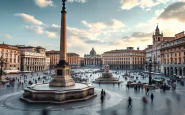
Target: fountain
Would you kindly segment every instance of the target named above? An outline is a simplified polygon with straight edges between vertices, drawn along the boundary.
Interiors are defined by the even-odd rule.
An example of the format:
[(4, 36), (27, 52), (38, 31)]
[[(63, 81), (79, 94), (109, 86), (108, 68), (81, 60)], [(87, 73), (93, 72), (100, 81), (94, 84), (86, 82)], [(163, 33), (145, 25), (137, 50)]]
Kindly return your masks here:
[(54, 103), (58, 104), (62, 103), (78, 101), (86, 100), (95, 96), (96, 96), (95, 91), (94, 93), (94, 88), (91, 84), (83, 83), (75, 83), (70, 74), (70, 67), (68, 63), (66, 61), (66, 49), (67, 51), (66, 44), (66, 17), (65, 4), (66, 0), (63, 0), (63, 7), (61, 12), (62, 14), (61, 24), (60, 43), (60, 62), (56, 65), (55, 70), (55, 77), (48, 83), (50, 84), (35, 84), (28, 87), (24, 89), (24, 91), (23, 95), (20, 99), (27, 102), (34, 103)]
[(115, 83), (119, 83), (123, 82), (118, 80), (120, 79), (115, 78), (112, 74), (113, 73), (109, 73), (109, 66), (107, 65), (105, 65), (103, 70), (105, 71), (102, 73), (102, 76), (96, 79), (94, 79), (96, 80), (92, 82), (94, 83), (98, 83), (105, 84), (109, 84), (112, 83), (110, 84)]

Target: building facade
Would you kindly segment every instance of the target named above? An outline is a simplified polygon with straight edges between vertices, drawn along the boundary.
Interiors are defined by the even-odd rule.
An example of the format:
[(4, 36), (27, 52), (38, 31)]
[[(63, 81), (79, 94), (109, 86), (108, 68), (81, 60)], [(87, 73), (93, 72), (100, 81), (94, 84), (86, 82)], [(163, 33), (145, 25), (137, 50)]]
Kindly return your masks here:
[(122, 69), (127, 70), (129, 69), (133, 70), (131, 69), (137, 70), (135, 69), (140, 69), (140, 70), (144, 68), (145, 56), (145, 50), (139, 50), (139, 49), (138, 47), (135, 51), (133, 47), (127, 47), (127, 49), (115, 50), (108, 51), (103, 53), (103, 65), (109, 65), (109, 68), (112, 69)]
[(2, 67), (5, 73), (14, 72), (19, 72), (20, 70), (20, 50), (16, 47), (11, 46), (11, 45), (6, 44), (2, 43), (4, 44), (0, 44), (0, 58), (1, 56), (4, 60), (5, 58), (7, 63), (2, 66), (4, 67)]
[(148, 62), (152, 56), (152, 45), (148, 45), (146, 49), (145, 48), (146, 54), (146, 56), (145, 61)]
[(80, 66), (84, 66), (84, 58), (82, 57), (80, 57)]
[(167, 75), (171, 75), (176, 74), (176, 75), (185, 76), (185, 37), (184, 32), (180, 32), (182, 33), (179, 33), (175, 35), (175, 39), (162, 44), (162, 47), (160, 51), (161, 51), (161, 72)]
[(57, 64), (59, 63), (60, 59), (60, 52), (58, 51), (53, 50), (49, 51), (46, 51), (46, 56), (50, 58), (50, 68), (54, 68), (56, 65)]
[[(50, 58), (50, 68), (53, 68), (59, 63), (60, 59), (60, 52), (59, 51), (51, 50), (52, 51), (47, 51), (46, 54), (46, 56)], [(80, 59), (79, 54), (73, 53), (67, 53), (67, 60), (66, 60), (69, 64), (71, 66), (80, 66)]]
[(51, 69), (50, 64), (50, 57), (46, 57), (46, 69)]
[(15, 46), (20, 49), (21, 53), (21, 64), (20, 68), (21, 66), (21, 71), (27, 72), (34, 71), (41, 71), (47, 69), (48, 69), (46, 63), (46, 57), (45, 48), (39, 46), (37, 47), (28, 46), (20, 45)]
[(101, 66), (102, 64), (102, 59), (101, 55), (95, 53), (97, 52), (95, 51), (93, 47), (92, 50), (91, 49), (90, 54), (85, 54), (84, 57), (84, 66)]
[[(158, 25), (157, 26), (154, 33), (152, 37), (153, 41), (153, 44), (149, 47), (151, 48), (147, 48), (146, 51), (146, 62), (148, 62), (150, 58), (152, 61), (152, 71), (155, 72), (161, 72), (161, 60), (160, 53), (161, 55), (160, 50), (161, 48), (163, 43), (170, 41), (175, 39), (175, 37), (163, 37), (163, 33), (160, 33), (160, 31)], [(146, 70), (148, 70), (148, 66), (146, 64), (145, 66)]]
[(80, 66), (80, 55), (75, 53), (67, 53), (67, 61), (71, 67), (75, 67)]

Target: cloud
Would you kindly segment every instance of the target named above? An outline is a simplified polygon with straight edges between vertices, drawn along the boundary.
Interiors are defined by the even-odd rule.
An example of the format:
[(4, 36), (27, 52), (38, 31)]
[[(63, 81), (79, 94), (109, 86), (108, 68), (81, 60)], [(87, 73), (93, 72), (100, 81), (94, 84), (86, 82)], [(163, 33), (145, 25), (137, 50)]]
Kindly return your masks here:
[[(158, 23), (160, 31), (163, 32), (164, 37), (165, 36), (173, 36), (177, 33), (184, 31), (185, 24), (182, 22), (176, 19), (170, 19), (168, 20), (164, 19), (160, 19), (156, 17), (153, 17), (153, 18), (142, 23), (137, 24), (136, 27), (136, 28), (140, 30), (141, 28), (144, 31), (149, 31), (149, 32), (153, 31), (154, 33), (157, 23)], [(176, 28), (177, 27), (179, 28)]]
[(53, 32), (45, 30), (45, 28), (40, 26), (36, 26), (32, 25), (33, 26), (25, 26), (25, 29), (29, 31), (30, 32), (40, 35), (44, 35), (43, 34), (50, 38), (56, 38), (57, 36), (55, 32)]
[(68, 2), (79, 2), (84, 3), (88, 1), (86, 0), (68, 0)]
[(83, 24), (87, 27), (93, 29), (103, 29), (107, 28), (107, 25), (101, 22), (97, 22), (97, 23), (90, 24), (85, 21), (82, 21), (82, 25)]
[(25, 30), (26, 29), (30, 32), (32, 32), (36, 34), (39, 34), (40, 35), (44, 33), (43, 27), (39, 26), (25, 26)]
[(104, 44), (104, 45), (108, 43), (108, 42), (97, 40), (86, 40), (85, 43), (92, 44)]
[(185, 14), (184, 16), (185, 8), (185, 2), (177, 2), (173, 3), (166, 8), (165, 9), (160, 15), (158, 18), (161, 19), (165, 20), (174, 19), (178, 20), (182, 22), (185, 22)]
[(54, 5), (52, 0), (34, 0), (35, 4), (40, 7), (43, 8), (49, 6), (54, 6)]
[(45, 28), (46, 31), (52, 31), (50, 32), (60, 33), (60, 26), (56, 25), (57, 24), (54, 24), (50, 25), (46, 25)]
[(36, 25), (43, 25), (43, 22), (36, 19), (34, 18), (36, 17), (23, 13), (16, 13), (15, 16), (19, 16), (20, 17), (26, 22)]
[(151, 37), (152, 36), (152, 32), (150, 33), (138, 32), (133, 32), (131, 36), (132, 37), (138, 38), (147, 37)]
[(171, 0), (120, 0), (122, 6), (121, 7), (122, 10), (129, 10), (135, 7), (139, 7), (143, 9), (146, 9), (147, 11), (151, 9), (150, 8), (163, 3), (164, 4), (170, 1)]
[(163, 9), (159, 10), (156, 10), (155, 13), (156, 16), (162, 15), (160, 14), (165, 10)]
[(56, 38), (57, 36), (55, 32), (53, 32), (45, 31), (45, 32), (49, 38)]
[(0, 36), (3, 36), (5, 38), (10, 39), (14, 38), (12, 36), (8, 34), (0, 33)]
[(125, 25), (124, 23), (118, 20), (114, 19), (104, 22), (100, 22), (92, 23), (91, 24), (83, 20), (82, 23), (82, 24), (91, 29), (99, 29), (100, 30), (109, 28), (110, 30), (110, 28), (115, 29), (123, 28)]

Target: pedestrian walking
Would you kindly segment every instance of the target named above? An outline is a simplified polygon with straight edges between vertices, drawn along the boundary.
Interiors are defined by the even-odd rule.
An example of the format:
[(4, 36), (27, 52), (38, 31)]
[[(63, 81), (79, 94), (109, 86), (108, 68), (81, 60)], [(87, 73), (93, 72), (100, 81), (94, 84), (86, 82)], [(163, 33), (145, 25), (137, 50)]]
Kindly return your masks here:
[(153, 102), (154, 96), (152, 92), (150, 97), (152, 102)]
[(149, 88), (146, 88), (147, 92), (147, 95), (149, 95)]
[(102, 96), (104, 92), (102, 88), (101, 94)]
[(132, 107), (132, 101), (131, 97), (129, 97), (128, 102), (128, 107)]
[(104, 99), (104, 95), (102, 93), (101, 95), (101, 103), (103, 103)]
[(46, 108), (42, 110), (42, 115), (48, 115), (48, 110)]

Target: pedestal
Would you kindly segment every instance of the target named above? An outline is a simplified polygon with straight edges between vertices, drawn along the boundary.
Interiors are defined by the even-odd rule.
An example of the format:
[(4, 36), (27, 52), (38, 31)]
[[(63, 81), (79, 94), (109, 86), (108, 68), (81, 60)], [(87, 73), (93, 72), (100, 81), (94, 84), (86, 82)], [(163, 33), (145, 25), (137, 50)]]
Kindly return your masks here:
[(56, 75), (55, 73), (56, 76), (50, 81), (49, 86), (52, 87), (63, 87), (74, 86), (75, 84), (74, 80), (71, 78), (70, 73), (70, 67), (68, 63), (66, 62), (64, 61), (66, 60), (61, 60), (57, 66), (55, 67), (55, 71)]

